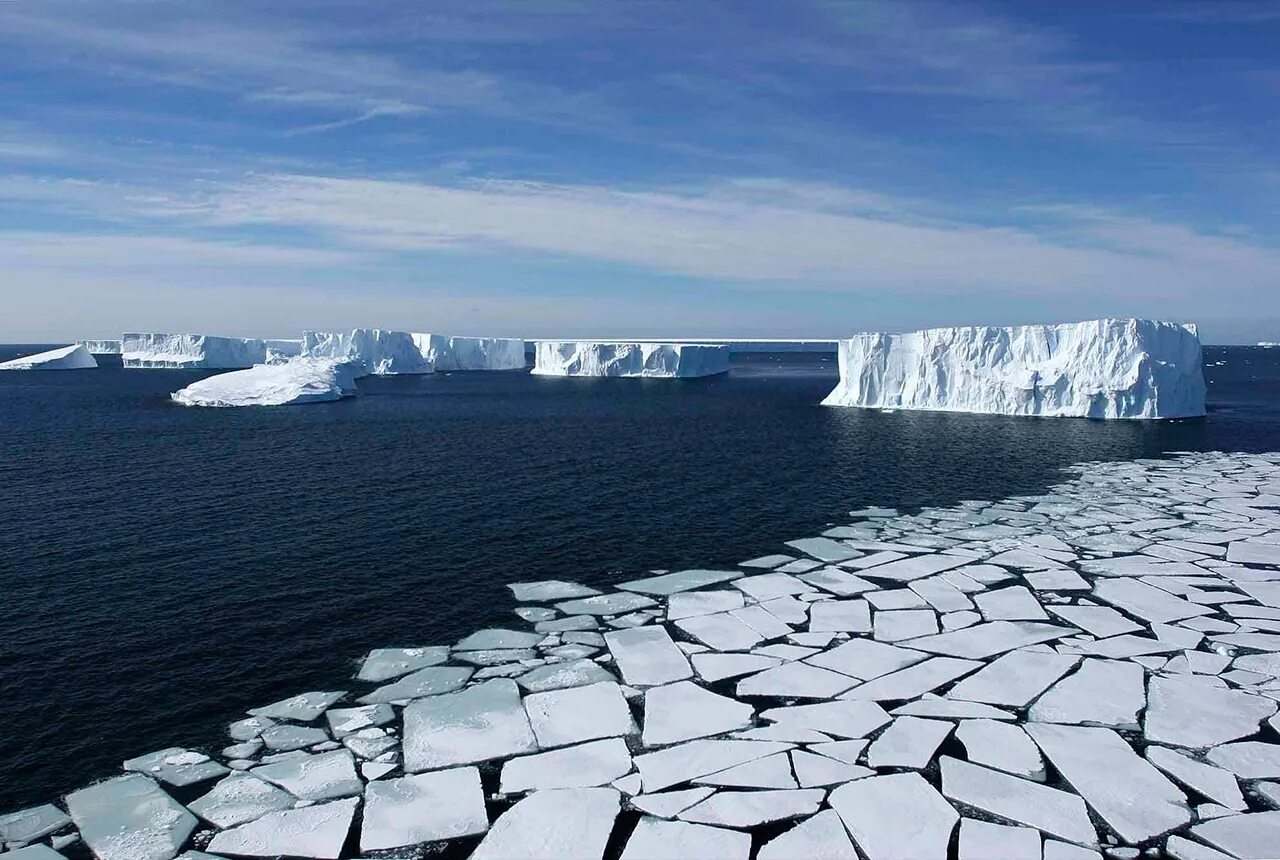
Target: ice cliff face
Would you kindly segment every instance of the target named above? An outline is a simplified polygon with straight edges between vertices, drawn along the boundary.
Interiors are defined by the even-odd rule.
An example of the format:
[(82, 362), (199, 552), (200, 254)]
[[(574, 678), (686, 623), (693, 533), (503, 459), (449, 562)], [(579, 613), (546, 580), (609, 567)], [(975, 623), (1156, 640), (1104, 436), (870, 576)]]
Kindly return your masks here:
[(480, 337), (448, 336), (436, 334), (413, 334), (414, 339), (422, 353), (438, 372), (482, 370), (513, 370), (526, 368), (525, 344), (523, 339)]
[(181, 405), (215, 407), (260, 406), (278, 406), (332, 401), (356, 394), (355, 378), (360, 366), (346, 360), (295, 358), (276, 364), (260, 364), (251, 368), (208, 377), (172, 394), (172, 399)]
[(1, 363), (0, 370), (61, 370), (98, 368), (97, 362), (81, 343)]
[(1123, 418), (1174, 418), (1204, 415), (1205, 391), (1200, 343), (1194, 326), (1130, 318), (1052, 325), (941, 328), (904, 334), (867, 333), (839, 343), (840, 382), (822, 403), (826, 405), (1110, 419)]
[(196, 334), (124, 333), (121, 343), (122, 364), (127, 368), (169, 368), (192, 369), (215, 368), (247, 368), (264, 361), (266, 356), (266, 346), (263, 340)]
[(121, 340), (102, 339), (100, 340), (86, 340), (78, 342), (90, 353), (96, 355), (117, 355), (121, 353)]
[(726, 372), (729, 368), (729, 347), (720, 345), (575, 341), (537, 341), (533, 374), (556, 376), (661, 377), (700, 377)]
[(415, 335), (405, 332), (366, 328), (343, 332), (328, 332), (306, 331), (302, 339), (301, 356), (312, 358), (329, 358), (349, 360), (361, 366), (360, 375), (424, 374), (433, 372), (433, 367), (415, 341)]

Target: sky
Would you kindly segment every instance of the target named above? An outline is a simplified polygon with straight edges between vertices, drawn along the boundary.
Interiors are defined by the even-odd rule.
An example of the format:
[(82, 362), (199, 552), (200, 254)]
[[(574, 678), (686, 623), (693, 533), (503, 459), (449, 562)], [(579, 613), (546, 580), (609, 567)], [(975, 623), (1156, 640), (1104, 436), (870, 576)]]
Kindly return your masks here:
[(843, 337), (862, 331), (1138, 316), (1197, 322), (1208, 343), (1280, 339), (1280, 2), (931, 2), (927, 0), (588, 0), (390, 2), (386, 0), (0, 0), (0, 342), (46, 342), (151, 330), (296, 338), (303, 329), (381, 328), (527, 337)]

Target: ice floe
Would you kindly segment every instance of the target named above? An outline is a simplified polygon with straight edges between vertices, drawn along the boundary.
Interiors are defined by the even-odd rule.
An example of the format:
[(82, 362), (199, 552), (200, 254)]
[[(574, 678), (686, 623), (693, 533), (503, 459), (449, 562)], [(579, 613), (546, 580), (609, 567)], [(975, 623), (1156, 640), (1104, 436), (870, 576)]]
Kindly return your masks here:
[(98, 368), (97, 361), (83, 345), (76, 344), (55, 349), (7, 361), (0, 363), (0, 371), (35, 370), (69, 370)]

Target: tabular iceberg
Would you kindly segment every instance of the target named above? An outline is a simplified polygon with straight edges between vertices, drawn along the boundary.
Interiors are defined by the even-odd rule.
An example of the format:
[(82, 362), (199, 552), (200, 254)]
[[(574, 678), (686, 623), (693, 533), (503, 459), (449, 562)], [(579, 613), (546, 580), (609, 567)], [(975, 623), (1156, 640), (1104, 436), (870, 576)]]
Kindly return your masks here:
[(1201, 347), (1195, 326), (1137, 319), (1107, 320), (1051, 325), (941, 328), (904, 334), (865, 333), (839, 343), (840, 382), (824, 401), (823, 405), (1108, 419), (1193, 417), (1206, 414)]
[(422, 353), (437, 372), (484, 370), (510, 370), (523, 369), (527, 366), (524, 339), (484, 337), (447, 336), (436, 334), (416, 334), (411, 335)]
[(121, 343), (122, 364), (127, 368), (167, 368), (190, 369), (248, 368), (266, 359), (266, 345), (263, 340), (195, 334), (124, 333)]
[(0, 363), (0, 370), (62, 370), (95, 368), (99, 365), (81, 343), (68, 346)]
[(121, 341), (114, 339), (100, 339), (96, 340), (84, 340), (77, 342), (81, 345), (90, 353), (96, 355), (117, 355), (121, 353)]
[(700, 377), (728, 372), (730, 351), (728, 346), (672, 343), (638, 343), (587, 341), (536, 341), (534, 374), (554, 376), (629, 377)]
[(281, 363), (256, 365), (251, 368), (212, 376), (194, 383), (172, 394), (173, 401), (186, 406), (231, 407), (242, 406), (274, 406), (333, 401), (356, 394), (355, 380), (359, 365), (338, 359), (297, 358)]
[(433, 372), (433, 367), (415, 341), (416, 335), (406, 332), (364, 328), (358, 328), (349, 332), (331, 332), (305, 331), (300, 351), (303, 357), (341, 359), (353, 362), (360, 366), (359, 375), (427, 374)]

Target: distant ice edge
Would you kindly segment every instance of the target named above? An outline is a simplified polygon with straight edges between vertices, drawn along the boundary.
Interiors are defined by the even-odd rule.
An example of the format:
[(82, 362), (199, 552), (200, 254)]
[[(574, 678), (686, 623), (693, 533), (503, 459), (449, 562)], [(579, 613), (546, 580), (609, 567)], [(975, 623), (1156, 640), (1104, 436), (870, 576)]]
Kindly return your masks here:
[(833, 406), (1104, 419), (1167, 419), (1204, 416), (1206, 395), (1201, 346), (1195, 325), (1140, 319), (1107, 319), (1051, 325), (940, 328), (903, 334), (864, 333), (838, 343), (840, 382), (821, 403)]
[(557, 376), (610, 377), (691, 378), (721, 374), (729, 370), (730, 348), (724, 345), (641, 342), (567, 341), (537, 341), (533, 375)]

